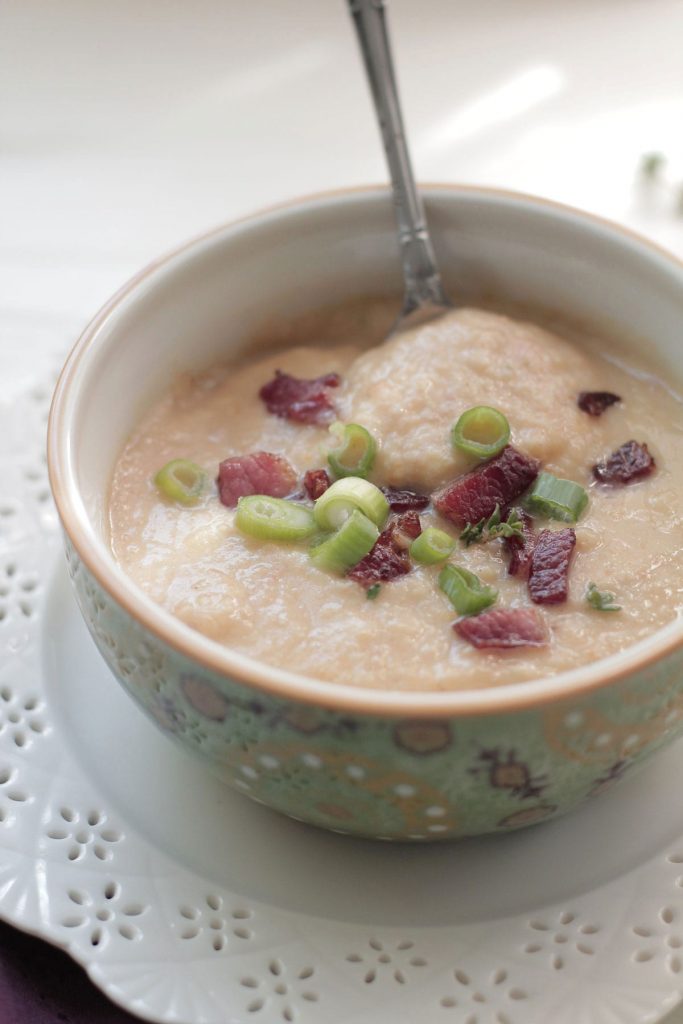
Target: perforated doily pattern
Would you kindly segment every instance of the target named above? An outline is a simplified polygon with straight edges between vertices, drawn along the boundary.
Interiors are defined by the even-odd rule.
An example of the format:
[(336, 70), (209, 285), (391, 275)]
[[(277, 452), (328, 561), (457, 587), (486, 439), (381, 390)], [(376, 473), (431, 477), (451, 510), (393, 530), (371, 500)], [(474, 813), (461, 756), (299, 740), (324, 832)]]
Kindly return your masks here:
[(533, 914), (473, 925), (389, 928), (337, 922), (262, 904), (208, 883), (155, 848), (112, 809), (90, 780), (83, 778), (64, 745), (42, 678), (41, 621), (46, 583), (60, 549), (56, 517), (48, 491), (43, 450), (49, 387), (45, 384), (0, 410), (0, 473), (11, 497), (0, 499), (0, 912), (6, 919), (67, 949), (114, 1000), (148, 1019), (195, 1024), (224, 1024), (228, 1006), (233, 1024), (407, 1024), (419, 1020), (426, 1024), (596, 1024), (617, 1020), (622, 1024), (646, 1024), (670, 1009), (683, 992), (683, 840), (616, 882)]

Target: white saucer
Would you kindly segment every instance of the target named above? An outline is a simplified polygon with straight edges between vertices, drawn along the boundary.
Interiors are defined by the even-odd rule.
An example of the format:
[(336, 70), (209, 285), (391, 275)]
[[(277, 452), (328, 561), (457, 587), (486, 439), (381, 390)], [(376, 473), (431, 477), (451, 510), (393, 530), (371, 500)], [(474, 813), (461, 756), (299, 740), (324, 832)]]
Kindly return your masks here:
[[(16, 485), (13, 511), (0, 519), (0, 913), (5, 919), (67, 949), (110, 997), (141, 1017), (180, 1024), (415, 1024), (599, 1024), (656, 1022), (683, 997), (683, 816), (680, 797), (683, 744), (677, 744), (613, 790), (570, 817), (516, 834), (422, 848), (346, 839), (291, 822), (227, 789), (158, 732), (115, 683), (93, 646), (71, 597), (36, 444), (39, 428), (28, 437), (17, 429), (0, 459), (0, 473)], [(25, 423), (30, 405), (13, 411)]]

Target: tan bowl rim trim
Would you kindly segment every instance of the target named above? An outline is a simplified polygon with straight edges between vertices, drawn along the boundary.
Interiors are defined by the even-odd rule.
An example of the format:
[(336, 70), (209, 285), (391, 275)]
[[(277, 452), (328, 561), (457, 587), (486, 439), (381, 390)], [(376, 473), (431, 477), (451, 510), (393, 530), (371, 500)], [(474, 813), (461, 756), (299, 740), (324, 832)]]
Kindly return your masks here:
[[(48, 425), (48, 467), (50, 483), (62, 524), (80, 559), (105, 591), (132, 617), (171, 648), (210, 671), (278, 697), (359, 714), (428, 719), (522, 711), (578, 697), (590, 691), (605, 688), (658, 661), (683, 646), (683, 622), (672, 636), (660, 637), (663, 631), (673, 632), (669, 625), (631, 649), (637, 653), (627, 664), (622, 654), (559, 674), (556, 680), (546, 677), (532, 681), (475, 690), (405, 691), (366, 688), (324, 681), (287, 672), (229, 650), (180, 622), (146, 595), (119, 572), (104, 543), (87, 535), (68, 496), (76, 481), (69, 476), (67, 452), (59, 440), (65, 433), (64, 411), (71, 382), (82, 359), (87, 355), (101, 328), (117, 307), (147, 278), (199, 244), (232, 229), (257, 222), (270, 215), (310, 204), (341, 198), (390, 192), (385, 184), (350, 187), (316, 193), (274, 204), (198, 235), (155, 260), (131, 277), (95, 315), (74, 345), (61, 372), (53, 396)], [(483, 186), (421, 182), (420, 190), (496, 197), (542, 207), (589, 222), (639, 245), (683, 272), (683, 262), (673, 254), (624, 227), (599, 216), (555, 201), (521, 192)], [(625, 663), (604, 668), (599, 667), (617, 658)], [(659, 635), (661, 642), (653, 649), (649, 649)], [(648, 650), (637, 649), (646, 643)]]

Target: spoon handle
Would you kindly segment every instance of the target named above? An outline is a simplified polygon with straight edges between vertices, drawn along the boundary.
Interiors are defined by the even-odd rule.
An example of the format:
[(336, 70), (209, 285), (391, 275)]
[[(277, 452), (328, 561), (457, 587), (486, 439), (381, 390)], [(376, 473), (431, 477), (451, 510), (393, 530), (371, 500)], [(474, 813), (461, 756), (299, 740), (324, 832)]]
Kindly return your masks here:
[(391, 180), (398, 229), (406, 292), (404, 301), (403, 318), (418, 310), (450, 305), (443, 291), (441, 280), (427, 226), (422, 203), (417, 191), (407, 145), (387, 29), (384, 0), (348, 0), (355, 25), (369, 81), (376, 112), (380, 127)]

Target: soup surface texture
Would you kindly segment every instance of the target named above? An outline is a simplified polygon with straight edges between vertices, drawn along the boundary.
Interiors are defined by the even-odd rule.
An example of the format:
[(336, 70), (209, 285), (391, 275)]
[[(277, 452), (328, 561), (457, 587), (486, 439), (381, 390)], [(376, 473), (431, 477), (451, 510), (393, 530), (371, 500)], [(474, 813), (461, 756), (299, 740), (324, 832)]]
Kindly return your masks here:
[[(587, 331), (554, 325), (552, 330), (490, 311), (468, 308), (383, 342), (395, 305), (369, 300), (293, 323), (271, 338), (278, 348), (258, 349), (247, 360), (181, 380), (143, 419), (121, 453), (113, 475), (110, 503), (111, 544), (120, 566), (153, 600), (208, 637), (266, 663), (317, 678), (358, 686), (410, 690), (473, 689), (529, 680), (584, 665), (631, 645), (676, 617), (683, 593), (683, 408), (680, 400), (655, 376), (613, 358), (611, 344)], [(437, 584), (440, 566), (414, 565), (411, 571), (383, 585), (373, 601), (355, 580), (323, 572), (311, 562), (307, 543), (289, 544), (253, 539), (237, 530), (234, 511), (220, 503), (214, 483), (220, 461), (259, 450), (284, 455), (301, 479), (306, 471), (323, 467), (333, 442), (327, 425), (301, 424), (269, 413), (258, 392), (279, 369), (298, 378), (314, 378), (335, 371), (342, 379), (330, 395), (340, 422), (362, 424), (377, 439), (378, 453), (369, 479), (381, 486), (406, 487), (429, 494), (471, 469), (477, 461), (453, 448), (450, 429), (463, 411), (482, 404), (502, 411), (509, 420), (513, 447), (541, 462), (543, 471), (580, 484), (588, 492), (589, 503), (577, 524), (567, 601), (534, 607), (525, 579), (510, 575), (503, 541), (457, 545), (450, 559), (499, 591), (495, 608), (532, 608), (549, 632), (546, 646), (478, 650), (454, 631), (455, 610)], [(154, 485), (154, 475), (166, 462), (186, 457), (206, 469), (209, 485), (197, 506), (183, 507), (167, 500)], [(597, 481), (591, 468), (630, 439), (646, 444), (656, 463), (655, 472), (629, 483), (610, 486)], [(576, 404), (579, 392), (608, 392), (621, 398), (599, 416), (590, 416)], [(589, 583), (614, 594), (620, 611), (598, 611), (585, 600)], [(430, 508), (420, 513), (422, 527), (437, 526), (457, 538), (462, 530)], [(566, 529), (569, 524), (539, 519), (537, 529)]]

